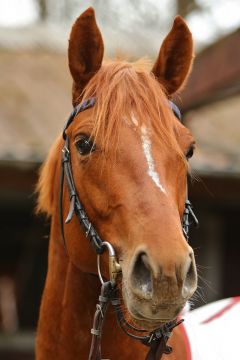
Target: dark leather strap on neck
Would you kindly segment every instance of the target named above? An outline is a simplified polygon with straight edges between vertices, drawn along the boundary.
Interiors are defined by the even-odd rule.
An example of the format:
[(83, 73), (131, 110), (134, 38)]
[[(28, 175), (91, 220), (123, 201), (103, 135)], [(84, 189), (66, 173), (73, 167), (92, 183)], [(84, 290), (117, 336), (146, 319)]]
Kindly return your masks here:
[[(169, 333), (169, 336), (163, 335), (161, 338), (157, 339), (151, 343), (150, 348), (150, 349), (145, 360), (159, 360), (162, 358), (163, 354), (171, 354), (173, 350), (171, 346), (167, 345), (167, 342), (171, 333)], [(176, 326), (180, 323), (178, 323), (174, 326)], [(182, 322), (181, 320), (180, 324)]]
[(160, 360), (162, 356), (165, 352), (167, 348), (167, 346), (165, 340), (166, 339), (161, 339), (160, 341), (156, 341), (152, 343), (149, 351), (147, 355), (146, 360)]
[(99, 297), (99, 301), (96, 306), (96, 309), (93, 322), (93, 326), (91, 330), (92, 338), (91, 346), (88, 360), (101, 360), (101, 341), (103, 324), (104, 322), (107, 309), (114, 290), (114, 286), (110, 281), (108, 282), (103, 283), (101, 290), (100, 296)]

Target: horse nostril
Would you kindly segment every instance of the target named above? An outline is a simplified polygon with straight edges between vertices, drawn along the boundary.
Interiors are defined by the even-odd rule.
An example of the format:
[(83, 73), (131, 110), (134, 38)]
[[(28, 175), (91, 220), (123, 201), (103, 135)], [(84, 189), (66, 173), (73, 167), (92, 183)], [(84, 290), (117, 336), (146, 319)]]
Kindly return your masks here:
[(138, 255), (135, 262), (132, 273), (132, 277), (131, 281), (134, 288), (142, 293), (146, 296), (148, 297), (152, 295), (152, 283), (151, 268), (149, 264), (148, 257), (146, 253), (141, 252)]
[(182, 294), (184, 298), (188, 298), (192, 295), (196, 288), (197, 282), (197, 275), (195, 262), (193, 254), (190, 254), (190, 257), (191, 261), (188, 268), (185, 279), (183, 284), (182, 293)]

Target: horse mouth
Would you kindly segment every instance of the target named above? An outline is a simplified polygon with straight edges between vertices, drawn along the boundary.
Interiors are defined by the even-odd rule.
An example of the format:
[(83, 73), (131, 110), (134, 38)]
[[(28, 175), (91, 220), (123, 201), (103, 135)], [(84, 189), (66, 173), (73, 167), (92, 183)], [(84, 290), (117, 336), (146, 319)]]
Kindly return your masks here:
[[(127, 309), (132, 320), (139, 328), (144, 329), (148, 331), (152, 331), (155, 329), (168, 322), (175, 320), (182, 309), (184, 305), (183, 303), (181, 306), (179, 304), (173, 311), (172, 309), (169, 315), (165, 314), (162, 316), (156, 315), (158, 316), (149, 316), (144, 314), (140, 311), (133, 307)], [(168, 305), (164, 305), (159, 307), (159, 313), (162, 309), (164, 313), (165, 312), (168, 311), (169, 307)]]
[(163, 303), (156, 306), (152, 306), (151, 301), (139, 301), (139, 299), (135, 299), (128, 296), (127, 292), (124, 292), (124, 303), (130, 318), (135, 325), (140, 328), (148, 331), (152, 331), (155, 329), (168, 322), (175, 320), (181, 312), (185, 305), (185, 301)]

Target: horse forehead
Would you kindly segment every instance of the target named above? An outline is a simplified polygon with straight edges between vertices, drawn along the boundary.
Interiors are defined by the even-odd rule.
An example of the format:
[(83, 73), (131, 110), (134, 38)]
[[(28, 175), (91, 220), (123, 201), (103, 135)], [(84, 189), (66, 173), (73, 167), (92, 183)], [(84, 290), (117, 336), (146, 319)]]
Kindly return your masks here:
[(137, 124), (135, 117), (133, 124), (126, 124), (122, 128), (120, 136), (118, 152), (119, 157), (119, 161), (123, 163), (125, 167), (133, 170), (137, 168), (142, 170), (138, 172), (143, 175), (143, 169), (153, 180), (155, 183), (159, 183), (158, 177), (160, 172), (165, 172), (165, 164), (168, 163), (168, 159), (174, 162), (174, 157), (169, 152), (167, 148), (167, 144), (159, 138), (150, 126)]

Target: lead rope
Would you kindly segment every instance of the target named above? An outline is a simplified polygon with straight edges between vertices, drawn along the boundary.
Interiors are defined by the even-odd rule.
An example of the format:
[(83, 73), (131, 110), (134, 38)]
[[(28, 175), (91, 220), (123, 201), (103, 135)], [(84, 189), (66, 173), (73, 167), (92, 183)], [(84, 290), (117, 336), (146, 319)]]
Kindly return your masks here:
[(93, 326), (91, 330), (92, 337), (90, 351), (89, 355), (88, 360), (101, 360), (101, 344), (102, 330), (105, 317), (108, 306), (112, 295), (111, 295), (114, 289), (114, 285), (115, 284), (110, 281), (102, 283), (101, 292), (99, 297), (99, 301), (96, 306), (96, 310), (94, 315)]

